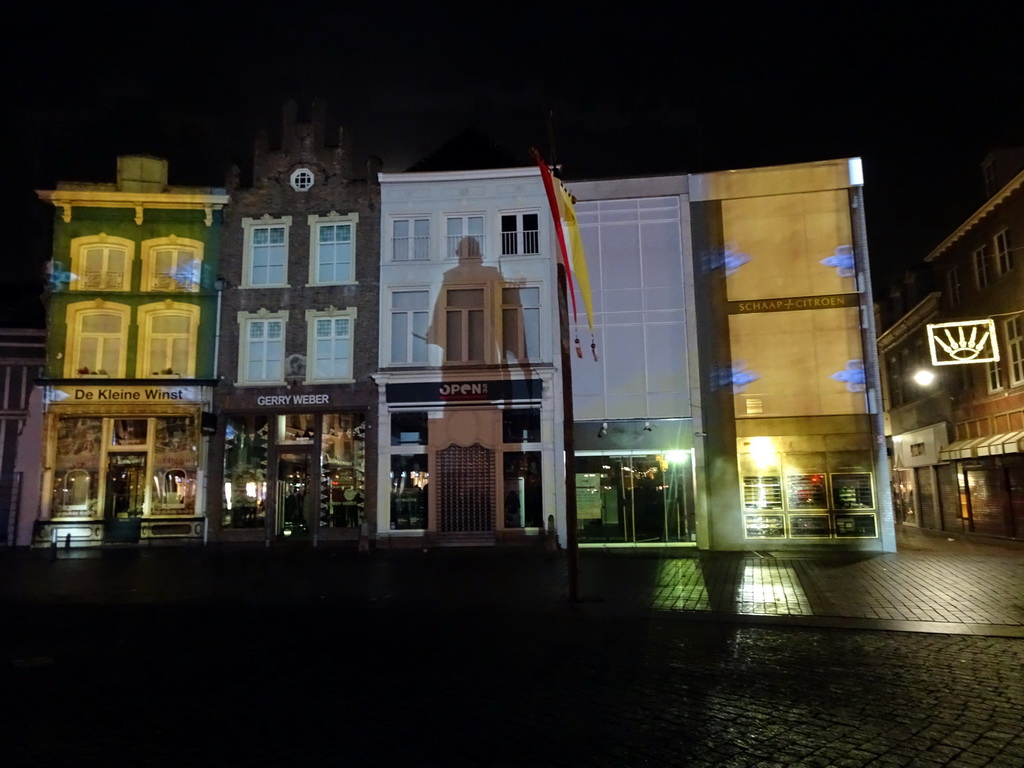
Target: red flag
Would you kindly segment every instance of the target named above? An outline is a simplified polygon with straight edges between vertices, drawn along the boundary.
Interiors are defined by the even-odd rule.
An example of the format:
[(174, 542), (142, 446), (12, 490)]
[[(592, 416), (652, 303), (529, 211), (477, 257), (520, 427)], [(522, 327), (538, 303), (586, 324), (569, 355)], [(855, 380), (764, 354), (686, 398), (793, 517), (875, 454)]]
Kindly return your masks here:
[(572, 273), (562, 225), (562, 218), (559, 206), (555, 183), (549, 168), (536, 149), (531, 149), (531, 154), (538, 164), (551, 211), (552, 218), (558, 241), (566, 276), (568, 294), (571, 299), (574, 322), (576, 317), (576, 308), (575, 295), (572, 283)]

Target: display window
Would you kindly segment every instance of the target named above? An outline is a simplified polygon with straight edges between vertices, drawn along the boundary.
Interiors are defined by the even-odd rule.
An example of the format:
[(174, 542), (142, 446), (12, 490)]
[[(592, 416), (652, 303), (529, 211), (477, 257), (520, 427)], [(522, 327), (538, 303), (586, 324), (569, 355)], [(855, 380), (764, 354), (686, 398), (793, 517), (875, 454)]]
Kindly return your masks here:
[(269, 417), (260, 415), (238, 416), (229, 415), (226, 419), (224, 463), (224, 512), (222, 518), (222, 528), (262, 528), (265, 523), (267, 494), (267, 469), (269, 438)]
[(57, 434), (52, 515), (56, 518), (72, 517), (118, 519), (175, 515), (192, 516), (196, 515), (196, 484), (199, 434), (197, 414), (184, 414), (175, 416), (116, 418), (94, 418), (62, 417), (57, 420)]

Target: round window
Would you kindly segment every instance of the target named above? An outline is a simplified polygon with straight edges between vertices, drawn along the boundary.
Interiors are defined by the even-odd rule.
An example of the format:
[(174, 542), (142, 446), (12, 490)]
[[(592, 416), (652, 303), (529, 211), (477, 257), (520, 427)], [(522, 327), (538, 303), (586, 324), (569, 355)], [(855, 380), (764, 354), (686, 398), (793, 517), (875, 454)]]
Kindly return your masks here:
[(313, 173), (308, 169), (302, 168), (294, 171), (291, 176), (291, 186), (298, 191), (305, 191), (311, 188), (314, 183), (314, 178)]

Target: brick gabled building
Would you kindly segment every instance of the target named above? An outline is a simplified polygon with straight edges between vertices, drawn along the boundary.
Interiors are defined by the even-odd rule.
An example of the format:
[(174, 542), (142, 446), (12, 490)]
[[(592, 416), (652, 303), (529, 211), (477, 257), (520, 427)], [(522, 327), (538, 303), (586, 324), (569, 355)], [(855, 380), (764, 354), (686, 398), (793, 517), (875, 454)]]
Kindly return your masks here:
[(256, 139), (252, 183), (239, 184), (237, 171), (229, 181), (231, 203), (226, 212), (221, 287), (218, 386), (215, 396), (218, 424), (211, 451), (210, 541), (321, 541), (358, 539), (363, 520), (373, 520), (373, 493), (366, 494), (366, 468), (375, 466), (377, 389), (369, 375), (377, 369), (380, 192), (374, 168), (357, 177), (353, 172), (350, 140), (344, 130), (328, 138), (324, 105), (315, 102), (309, 120), (300, 120), (295, 103), (285, 105), (281, 146), (272, 148), (264, 133)]

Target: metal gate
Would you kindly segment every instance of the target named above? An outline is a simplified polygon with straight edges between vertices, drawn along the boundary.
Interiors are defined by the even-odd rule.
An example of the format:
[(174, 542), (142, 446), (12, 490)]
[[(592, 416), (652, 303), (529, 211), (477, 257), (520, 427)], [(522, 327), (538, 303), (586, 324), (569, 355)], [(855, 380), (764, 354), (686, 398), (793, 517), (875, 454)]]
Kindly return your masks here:
[(495, 527), (495, 483), (494, 452), (474, 443), (471, 447), (450, 446), (438, 453), (439, 477), (439, 531), (453, 533), (493, 531)]

